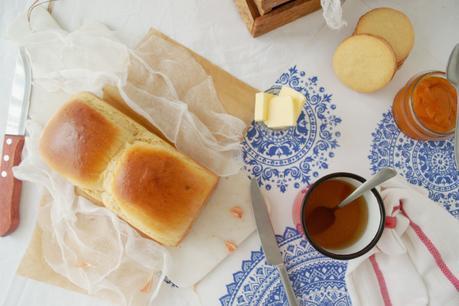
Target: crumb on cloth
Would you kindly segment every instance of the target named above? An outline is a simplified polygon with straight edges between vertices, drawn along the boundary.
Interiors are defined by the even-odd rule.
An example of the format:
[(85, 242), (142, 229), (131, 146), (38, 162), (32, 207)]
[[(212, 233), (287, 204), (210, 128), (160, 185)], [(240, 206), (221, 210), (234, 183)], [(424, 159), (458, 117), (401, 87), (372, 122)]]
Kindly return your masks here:
[(229, 240), (225, 240), (225, 245), (227, 249), (230, 253), (235, 251), (237, 249), (237, 245), (233, 242)]
[(243, 211), (241, 207), (237, 206), (235, 206), (231, 208), (230, 211), (233, 217), (240, 219), (241, 219), (243, 215)]

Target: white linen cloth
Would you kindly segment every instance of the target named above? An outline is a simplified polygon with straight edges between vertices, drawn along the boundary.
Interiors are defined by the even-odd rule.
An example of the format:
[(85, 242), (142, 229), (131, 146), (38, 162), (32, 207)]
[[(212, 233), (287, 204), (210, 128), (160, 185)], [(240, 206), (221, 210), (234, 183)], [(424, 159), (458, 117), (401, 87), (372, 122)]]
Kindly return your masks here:
[[(318, 75), (322, 86), (332, 93), (337, 106), (336, 114), (342, 118), (340, 145), (328, 169), (320, 172), (320, 176), (337, 171), (349, 171), (369, 178), (370, 172), (367, 160), (371, 134), (382, 113), (389, 109), (395, 92), (414, 74), (420, 71), (444, 67), (450, 51), (459, 38), (458, 0), (444, 0), (439, 6), (437, 1), (361, 0), (347, 0), (343, 6), (343, 15), (349, 25), (339, 31), (331, 31), (326, 26), (320, 10), (255, 39), (250, 36), (235, 7), (233, 0), (160, 1), (142, 0), (64, 0), (55, 2), (53, 15), (64, 29), (72, 31), (80, 27), (82, 21), (92, 20), (105, 23), (132, 48), (152, 26), (226, 70), (243, 81), (259, 89), (268, 89), (280, 75), (293, 65), (307, 71), (308, 76)], [(350, 35), (360, 15), (371, 9), (380, 6), (392, 6), (407, 13), (416, 29), (416, 42), (412, 53), (396, 75), (389, 86), (377, 93), (370, 95), (364, 95), (352, 92), (339, 83), (332, 71), (330, 60), (334, 50), (341, 40)], [(94, 306), (109, 305), (105, 301), (38, 282), (15, 275), (16, 268), (27, 245), (35, 223), (38, 189), (26, 181), (23, 187), (21, 210), (21, 225), (13, 235), (0, 239), (1, 258), (0, 263), (0, 306), (62, 306)], [(250, 258), (251, 251), (260, 249), (260, 240), (253, 234), (250, 239), (245, 243), (196, 287), (202, 303), (207, 306), (220, 305), (219, 298), (226, 293), (226, 285), (232, 281), (232, 273), (241, 269), (241, 262)], [(299, 191), (291, 188), (285, 194), (273, 189), (265, 194), (270, 201), (273, 213), (273, 224), (276, 234), (282, 234), (286, 225), (291, 226), (291, 204)], [(17, 49), (5, 40), (0, 40), (0, 105), (3, 111), (7, 109)], [(19, 14), (27, 5), (20, 6), (21, 2), (33, 2), (26, 0), (1, 0), (0, 5), (0, 31), (10, 24), (12, 16)], [(169, 305), (174, 293), (165, 290), (160, 305)], [(0, 113), (0, 135), (5, 127), (7, 112)], [(163, 290), (168, 286), (163, 286), (158, 297), (159, 303)], [(373, 305), (367, 299), (367, 305)]]
[(453, 305), (459, 305), (459, 222), (443, 208), (428, 198), (425, 190), (418, 187), (413, 187), (398, 177), (385, 183), (381, 189), (381, 194), (384, 202), (386, 214), (386, 227), (376, 247), (362, 257), (349, 261), (346, 279), (347, 287), (354, 306), (365, 305), (380, 306), (436, 305), (440, 306)]

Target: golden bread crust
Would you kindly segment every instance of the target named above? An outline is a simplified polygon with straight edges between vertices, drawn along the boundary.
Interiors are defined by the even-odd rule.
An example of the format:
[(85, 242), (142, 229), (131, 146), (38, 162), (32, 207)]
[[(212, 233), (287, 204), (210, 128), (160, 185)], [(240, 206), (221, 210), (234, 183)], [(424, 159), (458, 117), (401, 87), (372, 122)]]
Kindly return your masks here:
[(177, 152), (172, 152), (162, 145), (153, 145), (137, 142), (124, 151), (123, 155), (119, 160), (113, 176), (112, 192), (113, 198), (117, 203), (122, 215), (126, 216), (126, 220), (143, 232), (166, 245), (174, 246), (180, 241), (201, 209), (204, 203), (210, 194), (217, 181), (217, 177), (192, 161), (185, 158)]
[(74, 99), (62, 107), (59, 111), (48, 123), (41, 137), (39, 148), (42, 158), (54, 169), (77, 185), (85, 187), (93, 187), (98, 184), (103, 171), (116, 151), (118, 151), (122, 144), (120, 139), (121, 133), (119, 129), (97, 111), (78, 99)]
[(81, 93), (74, 97), (58, 111), (48, 123), (40, 140), (40, 153), (45, 162), (58, 173), (67, 178), (79, 188), (84, 194), (97, 203), (102, 203), (141, 232), (160, 243), (169, 246), (176, 246), (184, 237), (218, 182), (217, 176), (177, 150), (172, 146), (97, 97), (88, 93)]

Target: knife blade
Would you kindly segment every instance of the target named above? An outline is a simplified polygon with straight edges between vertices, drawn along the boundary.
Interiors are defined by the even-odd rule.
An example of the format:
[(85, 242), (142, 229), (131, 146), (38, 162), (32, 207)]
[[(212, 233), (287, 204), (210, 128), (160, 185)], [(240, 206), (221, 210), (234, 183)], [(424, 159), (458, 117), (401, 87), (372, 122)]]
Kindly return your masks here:
[(265, 202), (257, 184), (256, 180), (252, 179), (251, 184), (251, 190), (252, 206), (259, 237), (261, 241), (262, 247), (268, 264), (276, 266), (278, 270), (287, 296), (288, 302), (290, 306), (297, 306), (298, 304), (283, 261), (279, 247), (277, 243), (273, 228)]
[(23, 48), (20, 48), (16, 63), (15, 72), (12, 87), (6, 128), (3, 143), (3, 152), (1, 156), (0, 177), (0, 236), (5, 236), (13, 232), (17, 227), (19, 223), (19, 206), (22, 184), (20, 180), (15, 179), (12, 172), (12, 168), (20, 163), (22, 150), (24, 143), (25, 127), (30, 105), (31, 83), (31, 69), (26, 52)]

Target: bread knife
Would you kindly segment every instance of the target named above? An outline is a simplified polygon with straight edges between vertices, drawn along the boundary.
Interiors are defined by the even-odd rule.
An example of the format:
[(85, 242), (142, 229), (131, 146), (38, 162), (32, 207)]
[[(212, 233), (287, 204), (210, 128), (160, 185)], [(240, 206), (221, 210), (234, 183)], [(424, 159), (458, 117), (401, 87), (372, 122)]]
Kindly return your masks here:
[(251, 195), (253, 212), (254, 214), (258, 232), (266, 259), (266, 262), (270, 265), (276, 266), (279, 272), (281, 280), (287, 296), (288, 302), (290, 306), (298, 306), (298, 304), (283, 261), (276, 239), (265, 202), (258, 187), (256, 180), (252, 179), (251, 184)]
[(3, 153), (1, 154), (0, 175), (0, 236), (5, 236), (13, 232), (19, 224), (19, 207), (21, 192), (22, 182), (13, 177), (12, 168), (20, 163), (25, 134), (25, 126), (29, 110), (31, 90), (31, 68), (25, 50), (21, 47), (16, 62), (15, 73), (13, 81), (8, 112), (7, 123), (3, 143)]

